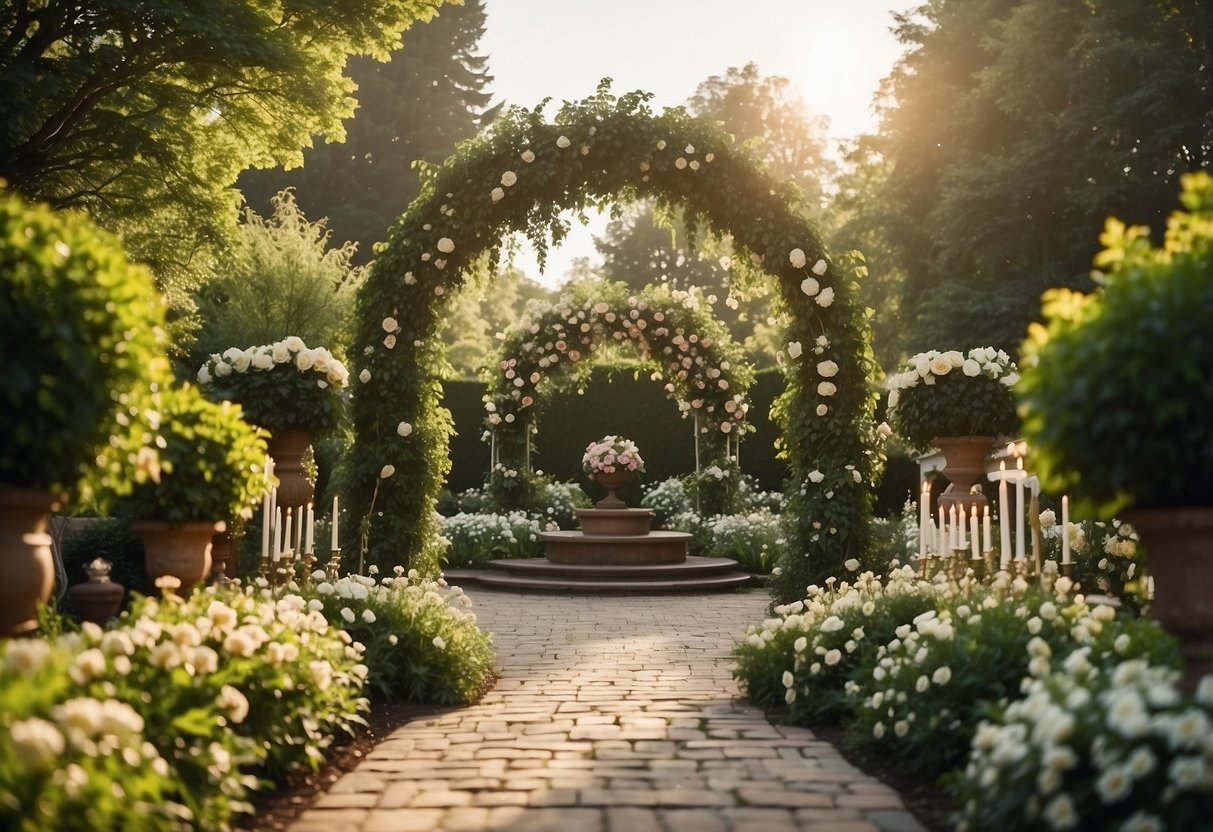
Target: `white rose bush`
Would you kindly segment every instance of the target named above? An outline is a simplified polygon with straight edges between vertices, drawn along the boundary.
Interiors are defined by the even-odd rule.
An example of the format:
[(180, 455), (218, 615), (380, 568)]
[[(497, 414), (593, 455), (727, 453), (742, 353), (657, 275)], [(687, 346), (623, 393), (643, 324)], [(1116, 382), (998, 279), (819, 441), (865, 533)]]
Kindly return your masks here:
[[(317, 435), (327, 433), (337, 424), (345, 405), (349, 380), (348, 369), (324, 347), (309, 348), (301, 339), (292, 336), (275, 343), (242, 349), (233, 347), (211, 357), (198, 369), (197, 378), (202, 393), (214, 402), (226, 400), (241, 404), (246, 420), (275, 433), (282, 430), (299, 429)], [(399, 328), (395, 317), (383, 321), (383, 328), (391, 338)]]
[(1014, 433), (1018, 426), (1012, 389), (1019, 377), (1017, 368), (1006, 353), (991, 347), (978, 347), (965, 352), (932, 350), (912, 356), (901, 371), (885, 378), (890, 420), (898, 435), (915, 448), (925, 449), (933, 438), (976, 435), (1005, 436)]

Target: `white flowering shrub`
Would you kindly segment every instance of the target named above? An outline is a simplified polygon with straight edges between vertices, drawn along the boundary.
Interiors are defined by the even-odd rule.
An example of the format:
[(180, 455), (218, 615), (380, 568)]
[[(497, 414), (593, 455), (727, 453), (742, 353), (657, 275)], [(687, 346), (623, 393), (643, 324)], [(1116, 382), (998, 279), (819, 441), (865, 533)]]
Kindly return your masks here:
[(357, 642), (365, 646), (364, 662), (369, 669), (367, 685), (378, 697), (441, 704), (465, 704), (475, 701), (485, 692), (492, 676), (493, 653), (489, 636), (478, 628), (470, 600), (459, 587), (449, 587), (443, 579), (426, 580), (413, 570), (406, 574), (402, 567), (396, 567), (394, 575), (379, 580), (375, 566), (370, 576), (351, 575), (334, 582), (324, 581), (321, 572), (316, 575), (317, 581), (302, 589), (310, 610), (315, 610), (346, 631)]
[(467, 514), (462, 512), (440, 520), (440, 533), (448, 542), (444, 562), (445, 568), (472, 568), (481, 566), (494, 559), (541, 557), (542, 550), (539, 534), (545, 531), (553, 531), (559, 528), (556, 522), (537, 519), (522, 511), (513, 511), (506, 513)]
[(1132, 832), (1208, 829), (1213, 819), (1213, 676), (1202, 679), (1193, 699), (1180, 694), (1174, 686), (1176, 671), (1137, 658), (1101, 667), (1095, 645), (1083, 645), (1061, 661), (1041, 655), (1036, 675), (1027, 681), (1023, 697), (1001, 709), (993, 721), (983, 721), (976, 731), (967, 765), (949, 786), (959, 806), (954, 827), (960, 831), (1098, 829)]
[(874, 662), (849, 686), (854, 715), (851, 725), (854, 743), (926, 776), (936, 776), (962, 763), (979, 720), (993, 704), (1017, 697), (1025, 676), (1038, 674), (1051, 659), (1060, 660), (1085, 646), (1090, 663), (1101, 664), (1146, 654), (1160, 661), (1176, 661), (1175, 644), (1152, 620), (1118, 617), (1111, 606), (1088, 606), (1081, 595), (1068, 595), (1069, 582), (1059, 578), (1057, 591), (1048, 591), (1000, 573), (990, 586), (965, 581), (941, 586), (935, 607), (900, 625), (889, 642), (876, 650)]
[[(1087, 520), (1069, 524), (1068, 530), (1073, 566), (1073, 577), (1085, 592), (1103, 594), (1118, 598), (1123, 605), (1138, 612), (1147, 605), (1147, 586), (1144, 580), (1148, 554), (1139, 544), (1136, 532), (1130, 525), (1115, 519), (1109, 522)], [(1043, 557), (1061, 562), (1062, 524), (1053, 510), (1045, 510), (1040, 515)]]
[(304, 762), (316, 763), (337, 734), (351, 733), (367, 703), (360, 695), (367, 668), (361, 661), (362, 648), (295, 594), (272, 598), (267, 591), (251, 587), (244, 592), (204, 590), (182, 600), (169, 593), (163, 600), (142, 599), (109, 631), (87, 623), (79, 633), (5, 643), (0, 676), (0, 827), (18, 829), (29, 819), (54, 830), (228, 828), (232, 813), (251, 810), (245, 798), (260, 774), (272, 777)]
[(846, 683), (860, 673), (869, 672), (877, 648), (891, 639), (895, 628), (936, 604), (936, 588), (917, 578), (913, 570), (906, 567), (894, 570), (885, 580), (868, 571), (856, 577), (853, 583), (829, 580), (826, 587), (811, 586), (804, 600), (774, 607), (775, 616), (749, 628), (744, 641), (734, 650), (735, 674), (748, 698), (766, 709), (785, 709), (790, 722), (812, 726), (836, 723), (849, 713), (850, 705)]
[(653, 484), (645, 489), (641, 502), (642, 506), (653, 509), (655, 513), (654, 528), (671, 528), (671, 521), (678, 515), (688, 514), (694, 512), (694, 503), (685, 481), (678, 477), (672, 477)]
[(746, 571), (757, 574), (769, 574), (786, 542), (780, 517), (765, 508), (744, 514), (718, 516), (706, 521), (710, 531), (710, 542), (702, 554), (713, 557), (733, 558)]

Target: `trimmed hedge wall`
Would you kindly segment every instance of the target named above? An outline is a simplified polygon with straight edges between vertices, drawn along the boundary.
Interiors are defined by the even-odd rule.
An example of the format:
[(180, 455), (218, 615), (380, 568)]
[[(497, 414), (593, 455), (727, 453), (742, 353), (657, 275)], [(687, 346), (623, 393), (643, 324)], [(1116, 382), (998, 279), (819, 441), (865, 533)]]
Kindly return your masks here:
[[(694, 444), (693, 421), (684, 419), (662, 389), (662, 383), (650, 380), (648, 371), (627, 365), (596, 366), (583, 393), (555, 397), (546, 410), (533, 444), (532, 467), (560, 479), (580, 482), (590, 495), (597, 493), (582, 474), (580, 460), (588, 443), (609, 434), (623, 435), (637, 442), (646, 463), (645, 483), (694, 472)], [(482, 399), (486, 386), (477, 380), (449, 380), (444, 383), (444, 405), (451, 411), (458, 434), (450, 444), (453, 465), (446, 487), (455, 492), (483, 485), (489, 466), (489, 447), (479, 439), (485, 428)], [(741, 450), (741, 471), (758, 479), (764, 490), (780, 490), (787, 475), (786, 462), (775, 458), (774, 442), (779, 430), (769, 419), (770, 406), (783, 389), (783, 377), (777, 369), (758, 372), (750, 393), (749, 422), (758, 430), (744, 439)]]

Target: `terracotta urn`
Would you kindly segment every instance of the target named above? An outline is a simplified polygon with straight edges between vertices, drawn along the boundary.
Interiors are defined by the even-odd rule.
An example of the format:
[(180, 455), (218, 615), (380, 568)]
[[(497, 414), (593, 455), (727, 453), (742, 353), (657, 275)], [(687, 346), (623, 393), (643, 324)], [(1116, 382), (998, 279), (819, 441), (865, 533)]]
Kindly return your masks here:
[(180, 580), (182, 594), (187, 593), (190, 587), (207, 579), (210, 575), (212, 563), (212, 548), (214, 535), (225, 528), (225, 523), (207, 521), (172, 524), (161, 521), (138, 521), (131, 524), (132, 530), (143, 540), (145, 549), (145, 567), (152, 580), (165, 576), (174, 576)]
[(279, 431), (271, 436), (267, 443), (269, 456), (274, 460), (274, 474), (279, 479), (277, 503), (285, 508), (303, 506), (312, 501), (314, 494), (313, 486), (306, 476), (302, 463), (303, 457), (311, 444), (311, 434), (306, 431), (293, 429)]
[(945, 459), (944, 475), (952, 484), (939, 499), (939, 504), (947, 510), (953, 504), (967, 516), (972, 506), (976, 506), (980, 514), (989, 503), (983, 493), (972, 493), (973, 485), (984, 478), (985, 473), (984, 462), (994, 444), (995, 436), (958, 436), (954, 437), (939, 437), (931, 440), (931, 444), (940, 449)]
[(1178, 638), (1185, 666), (1181, 687), (1192, 693), (1201, 677), (1213, 673), (1213, 508), (1175, 508), (1171, 509), (1137, 509), (1122, 512), (1121, 517), (1135, 529), (1145, 549), (1149, 571), (1155, 581), (1152, 614), (1164, 628)]
[(17, 636), (37, 629), (37, 607), (51, 598), (55, 575), (52, 551), (52, 539), (47, 532), (48, 515), (57, 507), (58, 497), (49, 492), (20, 489), (0, 489), (0, 636)]
[(607, 489), (607, 496), (595, 504), (598, 509), (621, 509), (626, 508), (626, 503), (615, 495), (616, 489), (621, 488), (632, 480), (634, 472), (625, 470), (612, 472), (595, 472), (590, 475), (592, 480)]
[(83, 568), (89, 576), (89, 582), (74, 585), (68, 591), (68, 596), (77, 616), (81, 620), (102, 624), (115, 616), (120, 608), (124, 595), (124, 587), (120, 584), (112, 582), (110, 577), (111, 563), (103, 558), (97, 558)]

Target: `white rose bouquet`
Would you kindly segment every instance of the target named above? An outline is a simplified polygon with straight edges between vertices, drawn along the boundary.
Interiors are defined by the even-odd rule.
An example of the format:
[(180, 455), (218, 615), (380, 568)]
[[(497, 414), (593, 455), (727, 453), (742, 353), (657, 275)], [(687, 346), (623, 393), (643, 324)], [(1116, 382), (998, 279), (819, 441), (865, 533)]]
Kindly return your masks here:
[(643, 461), (634, 442), (614, 435), (608, 435), (601, 440), (590, 444), (587, 448), (582, 460), (584, 471), (590, 474), (626, 472), (641, 472), (645, 470)]
[(272, 344), (241, 349), (233, 347), (210, 357), (198, 371), (197, 379), (204, 394), (214, 401), (228, 400), (241, 404), (248, 421), (274, 432), (296, 429), (320, 435), (334, 428), (344, 405), (350, 376), (346, 367), (324, 347), (309, 348), (299, 337), (292, 336)]
[(989, 435), (996, 436), (1014, 434), (1018, 426), (1012, 388), (1019, 378), (1016, 366), (1005, 352), (991, 347), (978, 347), (965, 353), (955, 350), (922, 352), (910, 358), (902, 371), (887, 378), (884, 384), (889, 391), (888, 416), (898, 435), (915, 447), (926, 448), (935, 437)]

